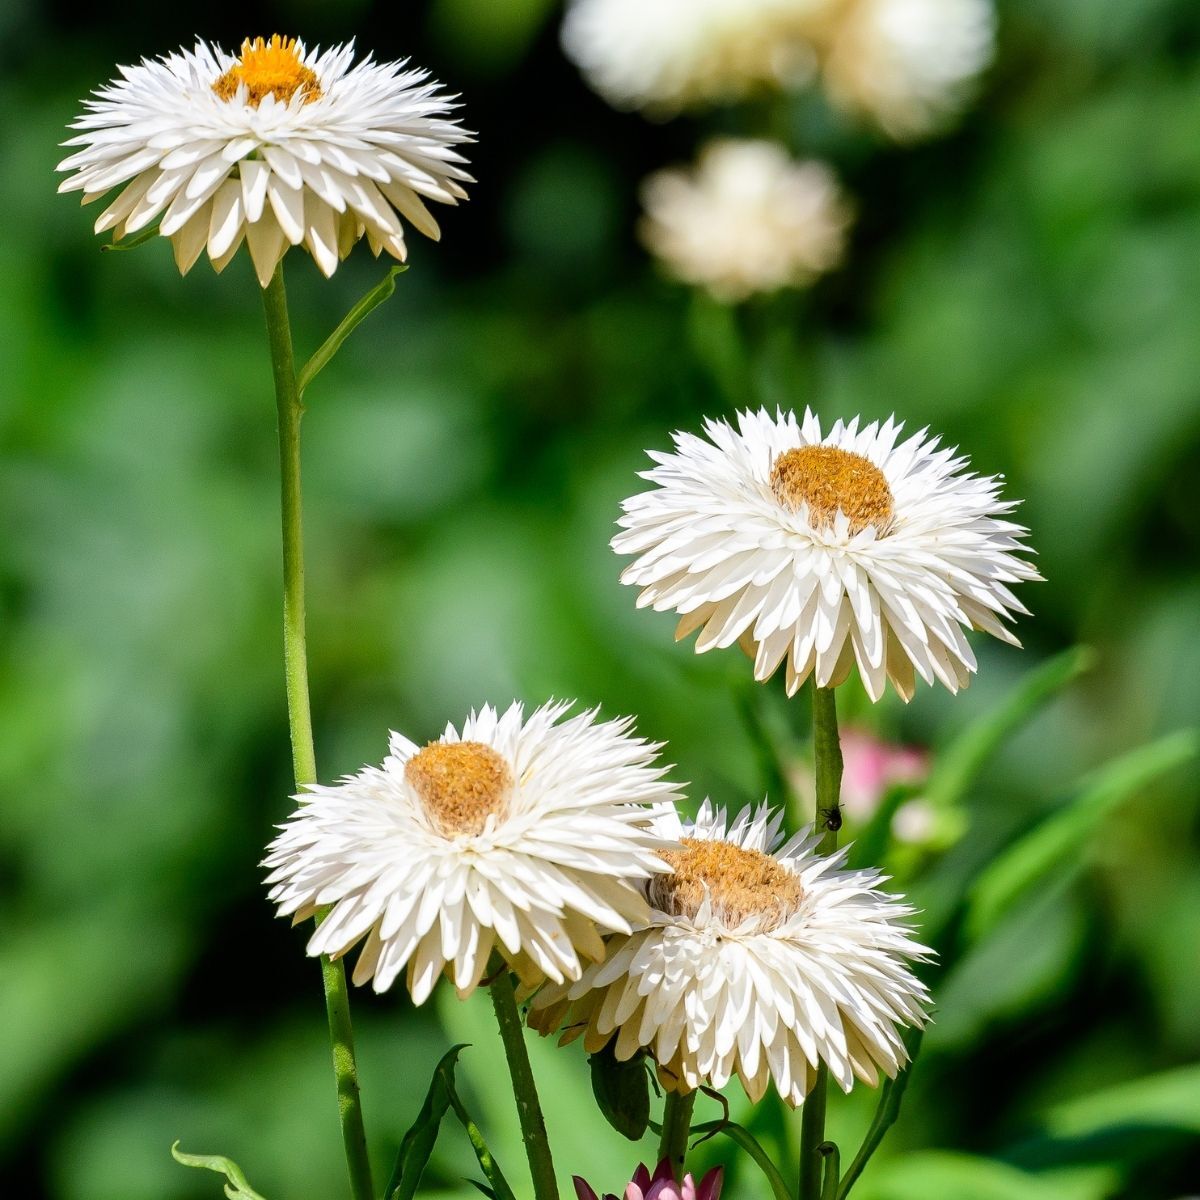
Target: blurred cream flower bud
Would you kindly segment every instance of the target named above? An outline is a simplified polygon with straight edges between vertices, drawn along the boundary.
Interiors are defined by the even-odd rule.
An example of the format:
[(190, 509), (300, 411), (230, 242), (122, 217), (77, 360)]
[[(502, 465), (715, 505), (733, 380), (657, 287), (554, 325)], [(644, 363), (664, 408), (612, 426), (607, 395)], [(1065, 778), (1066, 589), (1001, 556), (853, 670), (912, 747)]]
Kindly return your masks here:
[(808, 285), (819, 275), (840, 264), (852, 213), (832, 171), (822, 162), (793, 160), (782, 146), (769, 141), (720, 139), (706, 145), (695, 168), (669, 168), (647, 178), (641, 190), (645, 212), (640, 231), (643, 242), (671, 275), (688, 284), (704, 287), (719, 301), (737, 302), (755, 293)]
[(994, 14), (991, 0), (847, 0), (836, 21), (830, 24), (822, 62), (825, 85), (833, 102), (866, 116), (897, 140), (911, 140), (930, 134), (952, 119), (977, 76), (990, 62), (994, 48)]
[(571, 0), (564, 22), (561, 39), (567, 56), (580, 68), (591, 87), (617, 108), (644, 109), (664, 115), (699, 104), (737, 99), (760, 87), (796, 87), (810, 82), (815, 75), (816, 56), (811, 37), (840, 0)]

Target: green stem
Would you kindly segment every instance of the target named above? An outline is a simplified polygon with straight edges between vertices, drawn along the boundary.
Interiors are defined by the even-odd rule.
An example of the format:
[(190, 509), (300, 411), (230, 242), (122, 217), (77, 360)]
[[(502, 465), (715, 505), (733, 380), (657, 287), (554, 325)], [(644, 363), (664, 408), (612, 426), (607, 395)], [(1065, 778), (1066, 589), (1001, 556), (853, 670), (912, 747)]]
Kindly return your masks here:
[[(835, 691), (813, 685), (812, 692), (816, 802), (816, 828), (821, 837), (817, 853), (827, 855), (836, 849), (838, 831), (841, 825), (840, 791), (843, 764), (837, 723)], [(804, 1101), (802, 1111), (799, 1191), (800, 1200), (820, 1200), (822, 1193), (822, 1171), (828, 1084), (828, 1066), (823, 1060), (818, 1065), (815, 1083)]]
[(684, 1094), (669, 1091), (665, 1098), (659, 1154), (659, 1161), (669, 1159), (677, 1179), (681, 1180), (688, 1147), (688, 1141), (696, 1095), (695, 1091)]
[(490, 990), (500, 1034), (509, 1068), (519, 1120), (533, 1183), (535, 1200), (558, 1200), (558, 1191), (549, 1141), (525, 1042), (525, 1033), (516, 1001), (512, 979), (507, 967), (494, 961), (491, 969), (494, 977)]
[[(309, 692), (306, 648), (300, 440), (300, 427), (303, 410), (297, 385), (282, 261), (263, 293), (278, 412), (284, 580), (284, 648), (287, 701), (295, 783), (298, 789), (317, 779)], [(323, 957), (321, 966), (343, 1141), (353, 1200), (374, 1200), (357, 1074), (347, 985), (343, 963)]]

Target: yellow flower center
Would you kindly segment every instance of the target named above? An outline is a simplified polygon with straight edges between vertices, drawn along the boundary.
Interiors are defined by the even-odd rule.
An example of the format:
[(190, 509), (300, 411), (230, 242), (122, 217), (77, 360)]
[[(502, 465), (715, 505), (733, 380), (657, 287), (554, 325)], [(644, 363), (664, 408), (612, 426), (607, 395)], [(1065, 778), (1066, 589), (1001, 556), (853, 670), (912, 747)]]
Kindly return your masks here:
[(655, 876), (650, 883), (650, 901), (661, 911), (691, 919), (696, 916), (706, 897), (710, 899), (715, 915), (732, 929), (749, 917), (757, 917), (756, 930), (763, 933), (776, 928), (797, 911), (804, 895), (799, 879), (792, 871), (767, 854), (724, 841), (684, 838), (680, 850), (658, 852), (672, 868), (673, 874)]
[(886, 478), (880, 469), (863, 456), (834, 447), (824, 446), (805, 446), (784, 452), (773, 463), (769, 481), (773, 492), (781, 504), (794, 511), (803, 503), (807, 506), (811, 522), (818, 528), (830, 528), (839, 509), (848, 516), (852, 534), (872, 524), (882, 533), (892, 520), (894, 510), (893, 497)]
[(222, 100), (229, 101), (235, 97), (241, 84), (246, 86), (249, 103), (256, 108), (268, 94), (286, 104), (298, 90), (306, 104), (320, 98), (321, 91), (316, 74), (299, 59), (296, 39), (274, 34), (268, 41), (260, 37), (243, 41), (240, 60), (217, 79), (212, 88)]
[(468, 741), (455, 743), (434, 742), (427, 745), (409, 760), (405, 768), (405, 779), (419, 796), (434, 826), (446, 837), (481, 834), (490, 815), (503, 815), (514, 782), (508, 764), (494, 749), (481, 743)]

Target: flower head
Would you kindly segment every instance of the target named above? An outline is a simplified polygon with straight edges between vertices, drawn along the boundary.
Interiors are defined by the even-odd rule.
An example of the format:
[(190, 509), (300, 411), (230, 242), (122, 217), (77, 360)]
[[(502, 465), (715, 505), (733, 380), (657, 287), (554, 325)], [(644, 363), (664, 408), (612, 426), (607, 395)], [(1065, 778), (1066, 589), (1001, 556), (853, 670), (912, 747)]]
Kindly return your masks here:
[(793, 161), (782, 146), (770, 141), (719, 139), (705, 147), (694, 170), (670, 169), (653, 174), (642, 187), (646, 214), (641, 227), (643, 241), (673, 275), (684, 282), (705, 287), (720, 301), (739, 301), (754, 293), (807, 285), (841, 260), (850, 213), (832, 171), (820, 161)]
[(185, 274), (204, 251), (221, 271), (245, 239), (260, 282), (265, 287), (287, 247), (303, 244), (328, 277), (364, 234), (373, 250), (403, 260), (407, 254), (401, 217), (426, 236), (439, 237), (438, 225), (423, 200), (454, 204), (466, 195), (462, 184), (470, 180), (454, 147), (471, 139), (449, 115), (455, 106), (424, 71), (398, 63), (354, 62), (354, 44), (309, 51), (301, 42), (276, 36), (245, 41), (237, 57), (201, 41), (194, 48), (120, 69), (121, 76), (96, 92), (72, 127), (82, 131), (64, 144), (76, 148), (57, 168), (71, 173), (58, 190), (83, 192), (84, 204), (122, 189), (96, 221), (97, 234), (111, 229), (116, 240), (144, 229), (159, 218), (158, 232), (171, 240), (179, 269)]
[(834, 0), (641, 0), (571, 0), (561, 35), (566, 54), (580, 67), (591, 86), (616, 107), (644, 109), (661, 114), (703, 103), (736, 99), (757, 88), (797, 85), (808, 81), (815, 74), (816, 56), (808, 35), (836, 4)]
[(906, 963), (927, 956), (903, 921), (913, 910), (879, 890), (882, 879), (876, 872), (844, 870), (845, 851), (824, 858), (814, 852), (819, 839), (803, 833), (780, 845), (780, 819), (763, 806), (754, 814), (747, 808), (731, 824), (706, 802), (693, 824), (665, 814), (654, 820), (659, 833), (682, 844), (663, 855), (674, 869), (647, 882), (650, 919), (631, 934), (611, 937), (606, 961), (589, 967), (578, 982), (544, 988), (532, 1000), (530, 1023), (544, 1032), (563, 1027), (565, 1041), (581, 1034), (590, 1053), (615, 1039), (614, 1054), (623, 1061), (645, 1047), (658, 1063), (660, 1081), (670, 1090), (690, 1092), (706, 1084), (722, 1089), (736, 1074), (754, 1102), (763, 1096), (770, 1079), (788, 1104), (802, 1103), (823, 1060), (845, 1091), (856, 1077), (875, 1086), (881, 1072), (892, 1077), (907, 1058), (898, 1027), (924, 1025), (928, 994)]
[(579, 978), (582, 958), (603, 958), (602, 932), (627, 931), (647, 910), (639, 882), (665, 866), (656, 852), (667, 843), (647, 827), (649, 807), (674, 798), (663, 767), (653, 766), (658, 746), (631, 736), (629, 720), (598, 722), (594, 710), (562, 720), (569, 704), (547, 704), (524, 719), (520, 704), (500, 714), (489, 706), (423, 748), (394, 732), (386, 761), (330, 786), (310, 785), (268, 850), (270, 895), (280, 914), (303, 920), (332, 905), (308, 943), (308, 953), (341, 956), (365, 938), (352, 978), (382, 993), (405, 967), (414, 1002), (423, 1003), (444, 969), (464, 996), (478, 985), (494, 946), (528, 983)]
[[(663, 1159), (652, 1176), (644, 1164), (639, 1164), (633, 1178), (620, 1197), (606, 1193), (602, 1200), (719, 1200), (723, 1177), (723, 1168), (717, 1167), (710, 1170), (697, 1185), (691, 1174), (686, 1174), (681, 1182), (676, 1181), (669, 1159)], [(578, 1175), (573, 1180), (578, 1200), (600, 1200), (595, 1191)]]
[(735, 429), (723, 421), (706, 421), (707, 439), (676, 433), (674, 454), (651, 453), (657, 465), (643, 476), (658, 486), (625, 501), (615, 551), (638, 556), (620, 578), (641, 589), (637, 604), (680, 613), (677, 639), (699, 630), (697, 653), (739, 642), (754, 656), (754, 678), (765, 681), (787, 659), (787, 691), (792, 695), (811, 674), (822, 688), (842, 683), (855, 665), (872, 700), (880, 698), (888, 680), (903, 699), (912, 698), (916, 675), (956, 691), (966, 685), (977, 664), (963, 630), (977, 628), (1019, 645), (1003, 622), (1026, 610), (1006, 585), (1041, 577), (1023, 558), (1025, 529), (1004, 519), (1016, 503), (999, 499), (1000, 480), (968, 473), (965, 460), (923, 431), (901, 441), (898, 423), (836, 422), (824, 437), (816, 416), (746, 411)]
[(826, 86), (834, 101), (874, 120), (891, 136), (903, 140), (921, 137), (937, 130), (955, 114), (971, 85), (992, 57), (994, 46), (994, 15), (991, 0), (849, 0), (844, 12), (830, 27), (831, 37), (822, 60)]

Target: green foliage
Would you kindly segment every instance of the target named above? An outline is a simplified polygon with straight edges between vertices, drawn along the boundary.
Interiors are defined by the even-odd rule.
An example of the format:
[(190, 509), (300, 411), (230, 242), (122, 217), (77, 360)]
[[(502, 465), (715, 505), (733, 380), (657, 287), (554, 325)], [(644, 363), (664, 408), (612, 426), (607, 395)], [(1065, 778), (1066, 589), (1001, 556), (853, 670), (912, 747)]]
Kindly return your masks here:
[(262, 1196), (250, 1187), (240, 1167), (226, 1157), (217, 1155), (198, 1155), (181, 1152), (177, 1141), (171, 1148), (171, 1153), (175, 1160), (185, 1166), (212, 1171), (225, 1176), (226, 1180), (223, 1190), (228, 1200), (265, 1200)]
[(647, 1060), (640, 1054), (622, 1062), (616, 1059), (611, 1042), (600, 1051), (589, 1056), (592, 1092), (601, 1113), (613, 1128), (631, 1141), (638, 1141), (646, 1134), (650, 1117), (650, 1085)]

